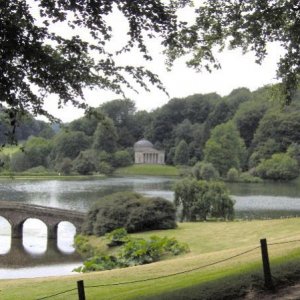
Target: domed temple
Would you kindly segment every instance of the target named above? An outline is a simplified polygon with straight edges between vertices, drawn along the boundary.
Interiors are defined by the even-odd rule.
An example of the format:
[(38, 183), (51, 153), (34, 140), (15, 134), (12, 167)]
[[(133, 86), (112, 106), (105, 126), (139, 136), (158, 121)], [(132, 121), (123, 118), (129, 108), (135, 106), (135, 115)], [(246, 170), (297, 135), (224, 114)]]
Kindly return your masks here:
[(142, 139), (140, 140), (134, 144), (135, 160), (135, 164), (165, 164), (165, 151), (155, 149), (152, 143), (146, 139)]

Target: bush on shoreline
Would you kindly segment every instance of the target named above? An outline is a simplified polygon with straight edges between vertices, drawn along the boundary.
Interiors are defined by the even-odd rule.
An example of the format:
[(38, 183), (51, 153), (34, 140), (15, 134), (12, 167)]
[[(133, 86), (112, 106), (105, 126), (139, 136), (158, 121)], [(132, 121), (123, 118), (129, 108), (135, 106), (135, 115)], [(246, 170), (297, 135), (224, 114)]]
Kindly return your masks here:
[(89, 235), (93, 234), (99, 236), (118, 228), (123, 227), (129, 232), (138, 232), (151, 230), (176, 228), (176, 209), (172, 203), (162, 198), (148, 198), (136, 193), (126, 192), (121, 192), (119, 193), (115, 193), (104, 198), (93, 206), (88, 213), (82, 228), (83, 233)]

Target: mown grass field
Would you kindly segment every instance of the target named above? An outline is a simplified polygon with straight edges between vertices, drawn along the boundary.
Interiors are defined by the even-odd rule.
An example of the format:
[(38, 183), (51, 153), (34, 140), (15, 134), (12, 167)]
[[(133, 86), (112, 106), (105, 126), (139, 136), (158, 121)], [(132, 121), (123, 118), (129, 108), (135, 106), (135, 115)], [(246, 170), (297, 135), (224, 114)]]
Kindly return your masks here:
[(133, 165), (128, 167), (120, 168), (116, 170), (115, 174), (120, 175), (143, 175), (162, 176), (178, 176), (179, 174), (179, 169), (173, 166), (165, 165), (152, 165), (142, 164), (140, 165)]
[[(267, 237), (268, 243), (283, 242), (300, 239), (300, 219), (282, 219), (280, 220), (220, 222), (192, 223), (180, 223), (177, 229), (165, 231), (158, 231), (138, 234), (134, 236), (147, 236), (155, 234), (161, 236), (176, 237), (179, 241), (188, 243), (191, 251), (187, 254), (167, 260), (147, 265), (71, 276), (33, 279), (5, 280), (0, 280), (0, 299), (36, 299), (70, 289), (76, 288), (76, 280), (84, 279), (87, 299), (204, 299), (209, 298), (216, 299), (220, 296), (242, 293), (253, 280), (260, 282), (262, 273), (260, 248), (229, 260), (226, 259), (259, 246), (259, 240)], [(269, 253), (271, 260), (271, 267), (275, 276), (279, 277), (284, 273), (291, 272), (291, 267), (300, 269), (300, 242), (294, 242), (269, 246)], [(208, 264), (212, 264), (211, 266), (185, 273), (153, 280), (130, 284), (96, 287), (94, 286), (147, 279), (181, 272)], [(73, 291), (57, 296), (52, 299), (78, 299), (77, 292)], [(99, 239), (92, 238), (93, 244), (102, 243)], [(212, 263), (224, 260), (216, 265)]]

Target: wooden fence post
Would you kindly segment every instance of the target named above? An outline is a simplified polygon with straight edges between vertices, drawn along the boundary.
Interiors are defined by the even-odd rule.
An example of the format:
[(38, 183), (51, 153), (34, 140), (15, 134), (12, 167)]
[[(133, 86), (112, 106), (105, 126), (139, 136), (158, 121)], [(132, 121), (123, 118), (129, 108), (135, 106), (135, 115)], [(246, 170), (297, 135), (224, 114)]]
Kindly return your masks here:
[(81, 281), (77, 281), (77, 285), (78, 293), (79, 300), (84, 300), (86, 299), (85, 296), (84, 284), (83, 280), (79, 280)]
[(274, 289), (270, 267), (268, 252), (267, 244), (267, 240), (266, 239), (262, 239), (260, 240), (261, 248), (262, 260), (263, 264), (263, 268), (265, 283), (265, 287), (269, 289)]

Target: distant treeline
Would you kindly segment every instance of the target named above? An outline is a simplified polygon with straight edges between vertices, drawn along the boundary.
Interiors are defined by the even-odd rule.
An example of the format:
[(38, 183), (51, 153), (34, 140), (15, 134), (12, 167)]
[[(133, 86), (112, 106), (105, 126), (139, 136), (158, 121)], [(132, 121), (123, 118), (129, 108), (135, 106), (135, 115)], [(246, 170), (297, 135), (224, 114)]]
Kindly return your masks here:
[[(68, 124), (62, 125), (59, 131), (55, 132), (49, 124), (29, 118), (17, 130), (18, 140), (26, 140), (23, 144), (24, 152), (20, 151), (9, 156), (2, 155), (2, 170), (23, 171), (33, 168), (48, 169), (67, 174), (71, 172), (86, 174), (97, 172), (110, 173), (114, 168), (131, 164), (133, 160), (133, 143), (142, 138), (150, 139), (157, 149), (164, 149), (166, 153), (166, 163), (172, 165), (194, 165), (200, 162), (210, 164), (221, 177), (227, 177), (229, 170), (231, 175), (249, 172), (262, 178), (279, 179), (292, 179), (298, 176), (300, 157), (300, 93), (296, 94), (290, 106), (285, 107), (277, 100), (272, 87), (264, 87), (252, 92), (245, 88), (234, 89), (229, 95), (222, 97), (215, 93), (207, 94), (197, 94), (183, 98), (173, 98), (165, 105), (151, 112), (137, 111), (134, 102), (128, 99), (110, 101), (97, 108), (91, 113)], [(1, 133), (0, 140), (5, 144), (5, 122), (0, 118)]]

